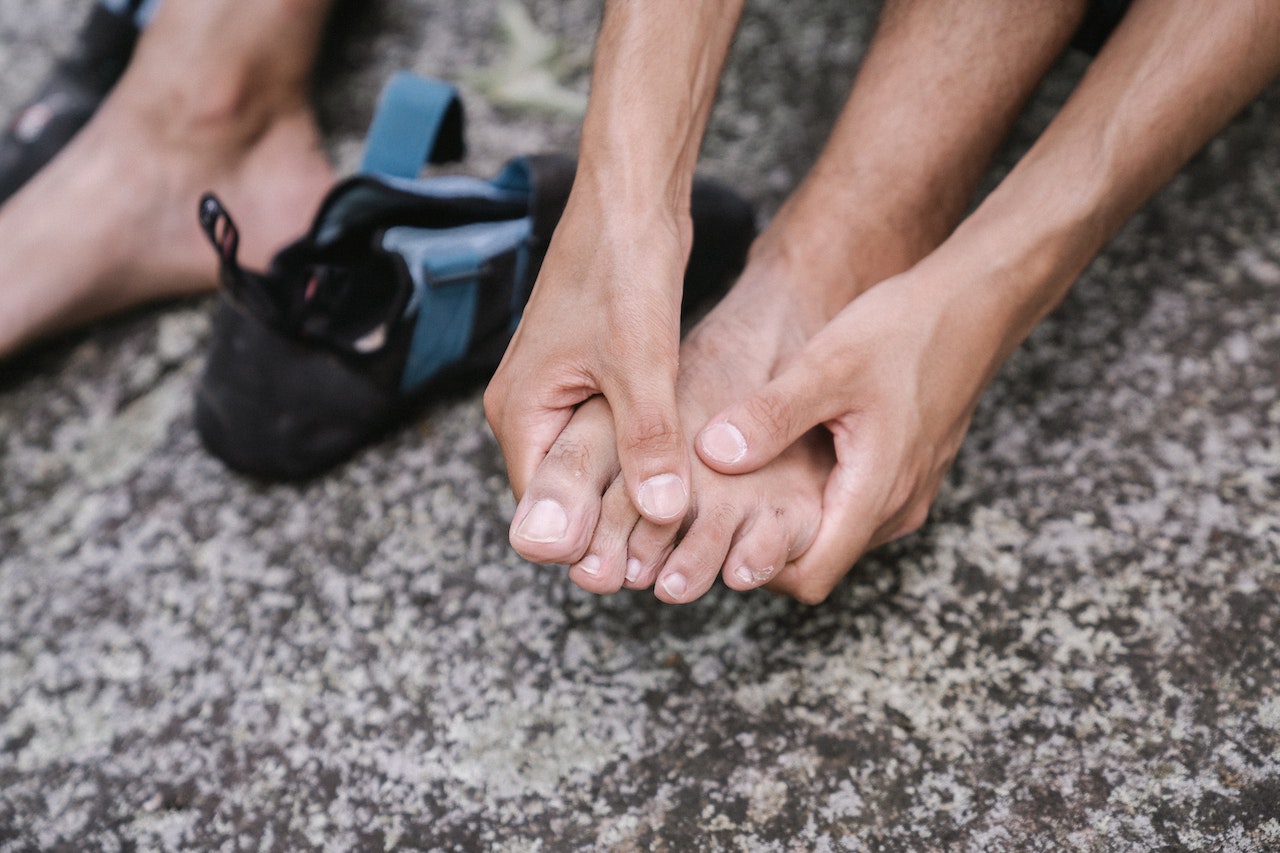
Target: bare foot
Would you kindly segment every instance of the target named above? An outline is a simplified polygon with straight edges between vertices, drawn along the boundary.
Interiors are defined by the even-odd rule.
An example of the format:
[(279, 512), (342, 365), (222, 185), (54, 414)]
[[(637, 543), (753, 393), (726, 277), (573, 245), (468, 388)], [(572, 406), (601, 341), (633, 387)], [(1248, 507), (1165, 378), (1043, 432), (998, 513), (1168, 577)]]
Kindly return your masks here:
[[(603, 398), (597, 396), (580, 407), (535, 475), (512, 523), (511, 542), (519, 553), (538, 562), (572, 563), (570, 577), (580, 586), (599, 593), (654, 585), (659, 598), (672, 603), (691, 601), (706, 592), (723, 569), (726, 584), (738, 590), (759, 587), (805, 550), (816, 532), (821, 513), (823, 488), (835, 461), (829, 435), (817, 431), (797, 442), (773, 464), (749, 476), (725, 476), (695, 462), (690, 511), (681, 524), (659, 525), (641, 518), (632, 506), (618, 473), (611, 414)], [(681, 418), (691, 435), (718, 409), (762, 386), (823, 321), (822, 312), (784, 287), (756, 262), (723, 301), (692, 331), (682, 346), (678, 390)]]
[(263, 264), (277, 248), (302, 232), (334, 175), (321, 150), (312, 111), (303, 98), (229, 98), (214, 85), (195, 99), (132, 68), (90, 123), (55, 159), (0, 209), (0, 358), (43, 336), (149, 300), (210, 290), (216, 285), (216, 259), (198, 229), (196, 213), (200, 193), (213, 189), (227, 201), (241, 225), (245, 262)]

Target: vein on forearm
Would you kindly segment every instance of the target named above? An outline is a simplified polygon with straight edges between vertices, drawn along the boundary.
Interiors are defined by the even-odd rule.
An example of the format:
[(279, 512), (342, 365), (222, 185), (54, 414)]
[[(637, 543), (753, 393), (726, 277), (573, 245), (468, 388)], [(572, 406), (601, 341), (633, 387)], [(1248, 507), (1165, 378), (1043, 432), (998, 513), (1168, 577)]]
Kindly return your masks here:
[(1192, 0), (1138, 0), (1092, 65), (1066, 105), (1019, 164), (952, 238), (978, 233), (993, 249), (989, 260), (1010, 297), (1020, 305), (1019, 339), (1056, 305), (1093, 256), (1146, 199), (1158, 189), (1280, 71), (1280, 4), (1263, 0), (1241, 0), (1226, 4), (1205, 4)]
[(643, 203), (664, 202), (680, 209), (687, 208), (692, 174), (723, 64), (742, 10), (743, 0), (611, 0), (606, 8), (594, 64), (591, 97), (583, 128), (580, 156), (585, 176), (608, 182), (612, 196)]

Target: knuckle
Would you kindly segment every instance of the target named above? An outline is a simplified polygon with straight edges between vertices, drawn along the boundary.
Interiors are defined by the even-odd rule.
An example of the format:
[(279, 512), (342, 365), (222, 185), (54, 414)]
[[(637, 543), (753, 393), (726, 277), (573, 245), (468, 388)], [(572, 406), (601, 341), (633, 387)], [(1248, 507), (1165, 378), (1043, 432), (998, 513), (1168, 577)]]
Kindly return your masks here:
[(900, 493), (902, 498), (897, 508), (905, 514), (926, 514), (939, 492), (946, 469), (933, 466), (920, 465), (911, 477), (907, 478)]
[(918, 487), (917, 481), (913, 478), (896, 481), (886, 498), (883, 518), (890, 518), (904, 516), (916, 495)]
[(914, 533), (923, 527), (928, 517), (930, 506), (926, 503), (922, 503), (909, 510), (900, 528), (898, 534), (893, 538), (900, 538)]
[(680, 446), (679, 430), (676, 421), (664, 408), (654, 405), (639, 405), (632, 409), (626, 425), (619, 438), (621, 449), (634, 453), (668, 453), (677, 450)]
[(833, 584), (807, 584), (798, 589), (793, 593), (793, 597), (801, 603), (810, 606), (816, 606), (826, 601), (833, 589)]
[(720, 501), (715, 503), (709, 508), (699, 510), (698, 515), (699, 527), (708, 530), (717, 541), (722, 540), (730, 535), (738, 525), (741, 514), (737, 506), (728, 502)]
[(630, 530), (641, 516), (635, 508), (621, 478), (617, 477), (606, 489), (602, 498), (602, 516), (608, 518), (616, 520), (626, 520), (625, 529)]
[(721, 562), (718, 552), (710, 540), (701, 540), (685, 551), (683, 560), (686, 569), (692, 578), (702, 578), (713, 576), (718, 573), (721, 567)]
[(792, 409), (778, 393), (766, 391), (749, 399), (746, 403), (746, 408), (749, 418), (770, 436), (789, 436), (793, 425)]
[(737, 506), (727, 501), (717, 501), (713, 503), (703, 503), (692, 507), (692, 523), (698, 531), (700, 543), (708, 540), (715, 542), (722, 542), (735, 532), (741, 518), (741, 512)]
[(506, 398), (505, 389), (499, 386), (498, 382), (491, 382), (487, 387), (483, 396), (483, 406), (486, 419), (490, 426), (496, 433), (499, 429), (499, 424), (503, 411)]
[(653, 570), (665, 563), (675, 547), (675, 533), (667, 529), (657, 527), (642, 521), (635, 528), (627, 544), (629, 555), (639, 560), (643, 568), (641, 579), (648, 578), (652, 580)]
[(543, 470), (572, 481), (582, 477), (591, 470), (593, 458), (592, 446), (588, 443), (574, 438), (562, 438), (553, 447), (546, 457)]

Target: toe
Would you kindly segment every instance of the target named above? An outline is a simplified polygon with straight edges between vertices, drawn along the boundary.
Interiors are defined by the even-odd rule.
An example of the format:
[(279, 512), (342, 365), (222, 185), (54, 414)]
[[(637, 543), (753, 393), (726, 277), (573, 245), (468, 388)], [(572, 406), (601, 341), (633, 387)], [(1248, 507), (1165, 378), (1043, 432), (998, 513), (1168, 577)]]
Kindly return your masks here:
[(660, 570), (674, 549), (681, 528), (680, 524), (657, 525), (645, 518), (639, 518), (627, 542), (627, 557), (625, 573), (625, 586), (631, 589), (645, 589), (652, 586)]
[(518, 506), (510, 530), (510, 540), (514, 549), (525, 558), (538, 563), (572, 563), (582, 559), (600, 516), (602, 495), (618, 472), (609, 410), (602, 398), (592, 398), (578, 409), (537, 470)]
[(602, 594), (616, 592), (622, 587), (626, 579), (628, 538), (640, 517), (631, 502), (621, 477), (617, 477), (605, 492), (601, 505), (600, 516), (583, 558), (570, 568), (570, 579), (585, 590)]
[(756, 588), (765, 584), (785, 566), (792, 546), (792, 540), (785, 525), (785, 514), (766, 510), (750, 521), (735, 540), (730, 548), (725, 560), (722, 573), (725, 584), (732, 589), (742, 591)]
[(734, 506), (722, 503), (707, 510), (700, 508), (699, 513), (662, 568), (655, 583), (655, 593), (660, 599), (669, 603), (682, 603), (692, 601), (704, 594), (713, 584), (723, 565), (734, 535), (739, 525), (741, 516)]

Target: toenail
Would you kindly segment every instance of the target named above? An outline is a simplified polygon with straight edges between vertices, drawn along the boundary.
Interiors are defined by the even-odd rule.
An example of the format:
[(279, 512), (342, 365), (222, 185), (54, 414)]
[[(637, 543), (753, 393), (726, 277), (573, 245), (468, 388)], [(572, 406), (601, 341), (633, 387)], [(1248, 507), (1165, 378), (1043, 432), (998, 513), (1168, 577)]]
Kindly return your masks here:
[(736, 579), (741, 583), (745, 585), (749, 585), (754, 584), (755, 580), (754, 575), (747, 566), (743, 565), (737, 568), (734, 573)]
[(625, 578), (628, 583), (636, 583), (639, 579), (643, 571), (643, 564), (636, 558), (632, 557), (627, 560)]
[(555, 501), (543, 499), (536, 502), (517, 529), (517, 535), (530, 542), (549, 543), (560, 541), (567, 531), (568, 519), (564, 508)]
[(638, 501), (641, 511), (655, 519), (664, 520), (673, 519), (682, 513), (685, 507), (687, 496), (682, 480), (676, 474), (662, 474), (650, 478), (641, 485), (638, 494)]
[(673, 598), (679, 599), (683, 597), (687, 590), (688, 586), (687, 582), (683, 575), (676, 573), (666, 575), (662, 582), (664, 590)]
[(589, 575), (594, 576), (599, 574), (601, 567), (601, 560), (599, 556), (593, 554), (585, 557), (578, 565), (579, 569), (583, 572)]
[(737, 580), (744, 584), (759, 585), (764, 583), (769, 580), (774, 573), (774, 566), (767, 566), (761, 569), (753, 570), (746, 565), (742, 565), (737, 568), (734, 573)]
[(701, 440), (702, 447), (709, 458), (719, 463), (728, 464), (735, 463), (742, 459), (747, 453), (747, 447), (745, 439), (741, 431), (731, 424), (724, 422), (709, 427), (702, 433)]

